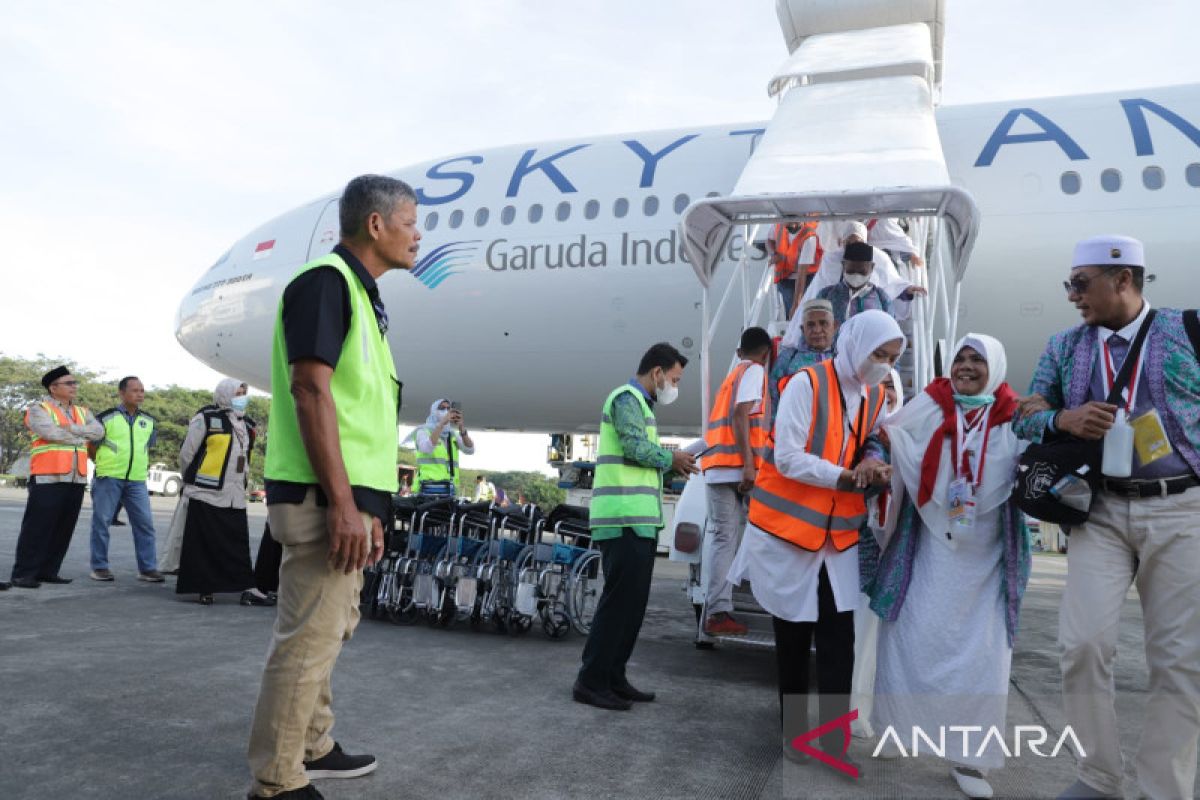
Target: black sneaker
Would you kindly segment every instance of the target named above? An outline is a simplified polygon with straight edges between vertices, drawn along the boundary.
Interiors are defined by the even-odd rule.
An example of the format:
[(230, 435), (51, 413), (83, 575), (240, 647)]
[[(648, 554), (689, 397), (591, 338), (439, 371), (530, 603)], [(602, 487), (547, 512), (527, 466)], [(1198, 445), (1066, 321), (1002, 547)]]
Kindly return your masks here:
[(628, 711), (633, 705), (632, 701), (620, 697), (610, 690), (598, 691), (586, 686), (577, 680), (573, 686), (572, 697), (577, 702), (590, 705), (607, 710)]
[(359, 777), (373, 772), (377, 766), (376, 758), (372, 755), (351, 755), (344, 753), (340, 745), (335, 742), (333, 749), (327, 754), (319, 759), (303, 762), (308, 779), (337, 778), (342, 779)]
[[(309, 784), (298, 789), (291, 790), (272, 796), (271, 800), (324, 800), (323, 796), (319, 792), (313, 785)], [(246, 800), (268, 800), (258, 795), (248, 795)]]
[(634, 687), (626, 681), (626, 682), (620, 685), (613, 684), (612, 690), (614, 694), (623, 699), (634, 702), (653, 702), (656, 696), (654, 692), (647, 692), (639, 690)]

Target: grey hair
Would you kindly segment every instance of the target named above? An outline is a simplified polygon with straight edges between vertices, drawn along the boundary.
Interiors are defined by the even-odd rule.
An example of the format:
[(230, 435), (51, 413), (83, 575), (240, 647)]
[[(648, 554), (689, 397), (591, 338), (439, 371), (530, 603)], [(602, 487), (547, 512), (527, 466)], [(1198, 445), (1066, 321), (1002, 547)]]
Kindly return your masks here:
[(369, 174), (356, 177), (347, 184), (340, 200), (339, 214), (340, 232), (343, 239), (355, 238), (364, 232), (367, 219), (375, 212), (386, 218), (392, 214), (398, 204), (408, 202), (417, 203), (416, 194), (410, 185), (400, 180), (386, 176)]

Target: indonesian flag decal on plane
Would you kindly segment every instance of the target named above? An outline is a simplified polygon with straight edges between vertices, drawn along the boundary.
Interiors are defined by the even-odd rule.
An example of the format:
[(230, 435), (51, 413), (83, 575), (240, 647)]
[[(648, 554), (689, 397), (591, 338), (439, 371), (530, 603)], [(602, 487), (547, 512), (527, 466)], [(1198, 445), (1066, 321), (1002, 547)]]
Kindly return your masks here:
[(258, 260), (266, 258), (271, 255), (276, 243), (274, 239), (258, 243), (253, 254), (253, 260)]

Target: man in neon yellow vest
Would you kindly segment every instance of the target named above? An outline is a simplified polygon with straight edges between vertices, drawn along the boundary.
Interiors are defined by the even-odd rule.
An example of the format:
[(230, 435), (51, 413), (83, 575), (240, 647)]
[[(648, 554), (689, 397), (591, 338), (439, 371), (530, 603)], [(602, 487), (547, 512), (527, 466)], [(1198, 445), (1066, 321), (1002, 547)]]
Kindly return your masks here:
[(376, 281), (389, 271), (412, 269), (420, 243), (415, 193), (405, 182), (382, 176), (365, 175), (350, 181), (340, 199), (341, 240), (331, 253), (304, 265), (284, 290), (277, 315), (272, 354), (272, 397), (265, 467), (268, 512), (272, 536), (282, 545), (276, 622), (252, 725), (248, 754), (254, 781), (251, 798), (320, 798), (310, 779), (358, 777), (376, 769), (375, 756), (347, 754), (333, 739), (330, 676), (338, 654), (358, 623), (363, 566), (378, 560), (383, 550), (383, 523), (391, 513), (391, 496), (397, 489), (397, 419), (401, 392), (386, 335), (389, 320)]
[(634, 701), (651, 702), (655, 694), (635, 689), (624, 674), (643, 620), (650, 589), (659, 530), (664, 526), (662, 503), (663, 474), (670, 471), (686, 476), (697, 471), (693, 455), (660, 447), (654, 405), (674, 402), (687, 359), (668, 343), (652, 345), (642, 358), (635, 378), (611, 391), (603, 407), (590, 513), (592, 537), (601, 553), (605, 581), (582, 657), (582, 665), (572, 691), (575, 701), (611, 710), (628, 710)]
[(108, 562), (109, 527), (120, 504), (127, 510), (133, 535), (140, 582), (160, 583), (165, 580), (157, 568), (155, 532), (146, 481), (148, 476), (149, 452), (156, 442), (156, 419), (141, 409), (145, 393), (144, 384), (135, 376), (127, 376), (118, 383), (120, 404), (99, 414), (97, 419), (105, 427), (105, 438), (94, 447), (95, 475), (91, 489), (93, 508), (91, 527), (91, 579), (106, 582), (115, 580)]

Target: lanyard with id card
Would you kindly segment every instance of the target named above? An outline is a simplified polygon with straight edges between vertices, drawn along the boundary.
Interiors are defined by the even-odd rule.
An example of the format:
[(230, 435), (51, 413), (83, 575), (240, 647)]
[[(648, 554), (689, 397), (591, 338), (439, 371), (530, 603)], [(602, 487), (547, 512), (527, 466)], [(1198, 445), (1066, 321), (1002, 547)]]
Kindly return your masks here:
[(1173, 451), (1160, 417), (1156, 409), (1152, 409), (1129, 422), (1134, 432), (1134, 444), (1139, 464), (1144, 466), (1171, 454)]
[[(955, 446), (953, 454), (956, 476), (948, 487), (947, 514), (950, 529), (946, 533), (947, 539), (952, 539), (954, 533), (964, 534), (974, 529), (976, 518), (976, 493), (982, 480), (988, 438), (990, 434), (988, 424), (991, 408), (989, 407), (975, 422), (964, 431), (965, 423), (964, 415), (961, 409), (957, 409)], [(972, 475), (970, 458), (978, 451), (978, 475)], [(981, 438), (982, 442), (977, 451), (967, 446)]]
[[(1134, 433), (1134, 447), (1140, 465), (1145, 466), (1172, 453), (1172, 448), (1158, 412), (1153, 408), (1135, 418), (1132, 415), (1142, 371), (1142, 355), (1139, 351), (1137, 358), (1133, 363), (1131, 377), (1127, 389), (1122, 393), (1127, 417)], [(1105, 383), (1111, 394), (1116, 372), (1109, 345), (1105, 342), (1102, 349)]]

